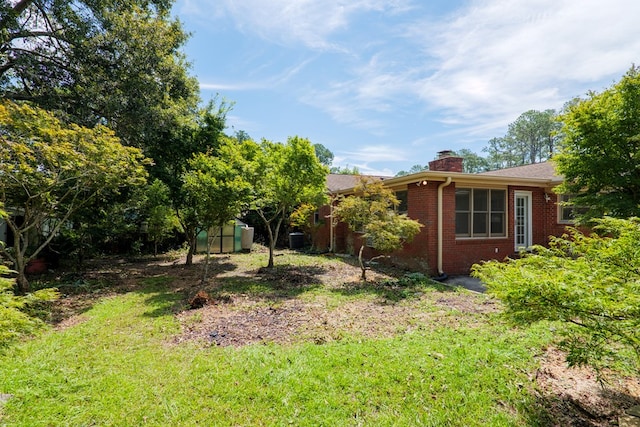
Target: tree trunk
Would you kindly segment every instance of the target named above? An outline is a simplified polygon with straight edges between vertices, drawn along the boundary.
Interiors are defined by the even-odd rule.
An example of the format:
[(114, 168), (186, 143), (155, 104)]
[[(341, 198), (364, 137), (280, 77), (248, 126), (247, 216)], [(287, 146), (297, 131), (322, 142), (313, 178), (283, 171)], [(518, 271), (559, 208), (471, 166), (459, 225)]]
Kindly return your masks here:
[(188, 250), (185, 265), (189, 266), (193, 264), (193, 257), (196, 251), (197, 239), (197, 234), (195, 228), (185, 228), (185, 236), (187, 240), (188, 246)]
[(18, 274), (17, 279), (16, 277), (17, 290), (19, 294), (23, 295), (29, 292), (30, 288), (30, 286), (28, 280), (24, 271), (20, 271)]
[(267, 224), (268, 233), (269, 237), (269, 258), (267, 268), (273, 268), (274, 264), (274, 259), (275, 241), (273, 233), (271, 229), (270, 224)]
[(257, 210), (259, 215), (265, 225), (268, 232), (269, 242), (269, 259), (266, 268), (273, 268), (274, 264), (274, 255), (275, 245), (277, 237), (279, 227), (282, 220), (280, 219), (277, 224), (276, 229), (275, 236), (271, 227), (271, 223), (274, 218), (270, 220), (266, 218), (264, 212)]
[[(210, 237), (207, 230), (207, 248), (205, 261), (204, 270), (202, 281), (203, 285), (206, 282), (208, 278), (208, 274), (209, 260), (211, 252), (211, 247), (212, 243), (218, 235), (217, 232), (211, 237), (211, 235)], [(220, 229), (220, 227), (216, 227), (216, 231)]]
[(14, 263), (13, 267), (17, 274), (16, 283), (18, 293), (25, 294), (31, 289), (25, 272), (29, 258), (25, 257), (26, 248), (29, 243), (28, 234), (24, 233), (20, 234), (17, 227), (11, 227), (14, 234), (13, 256), (9, 259)]
[(366, 281), (366, 268), (363, 261), (363, 255), (364, 245), (361, 245), (361, 247), (359, 251), (359, 255), (358, 258), (361, 270), (361, 280)]
[(17, 253), (14, 264), (15, 271), (17, 272), (16, 284), (18, 293), (22, 294), (26, 294), (30, 290), (30, 286), (25, 272), (27, 263), (21, 253)]

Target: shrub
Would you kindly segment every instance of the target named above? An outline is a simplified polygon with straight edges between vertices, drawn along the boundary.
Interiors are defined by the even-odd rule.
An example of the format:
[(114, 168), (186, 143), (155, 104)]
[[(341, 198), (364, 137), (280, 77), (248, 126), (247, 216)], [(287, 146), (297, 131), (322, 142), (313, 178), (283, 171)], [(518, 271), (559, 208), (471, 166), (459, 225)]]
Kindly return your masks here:
[(34, 307), (39, 303), (43, 301), (50, 301), (56, 299), (58, 295), (56, 289), (43, 289), (23, 296), (15, 295), (13, 289), (16, 281), (7, 277), (10, 271), (5, 265), (0, 264), (0, 350), (4, 349), (21, 337), (32, 333), (43, 326), (43, 322), (29, 312), (29, 309)]
[(589, 365), (597, 369), (610, 366), (615, 359), (629, 361), (637, 372), (640, 365), (640, 220), (604, 218), (596, 221), (591, 236), (574, 229), (568, 235), (552, 239), (548, 248), (538, 246), (530, 253), (523, 254), (520, 259), (511, 259), (506, 262), (490, 261), (473, 267), (472, 274), (486, 283), (489, 292), (504, 302), (506, 316), (517, 323), (524, 325), (543, 320), (562, 321), (563, 328), (559, 331), (562, 336), (561, 346), (568, 351), (567, 360), (570, 366), (579, 365)]

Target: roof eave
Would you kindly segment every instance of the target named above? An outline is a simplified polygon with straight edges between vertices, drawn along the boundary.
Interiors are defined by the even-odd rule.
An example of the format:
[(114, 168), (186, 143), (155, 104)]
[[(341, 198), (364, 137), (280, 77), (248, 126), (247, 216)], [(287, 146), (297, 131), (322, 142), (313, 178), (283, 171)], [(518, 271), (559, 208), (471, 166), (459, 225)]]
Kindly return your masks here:
[[(453, 182), (469, 185), (513, 185), (532, 186), (550, 188), (562, 183), (562, 178), (556, 177), (552, 179), (546, 178), (534, 178), (512, 177), (485, 175), (473, 174), (456, 172), (434, 171), (424, 171), (418, 173), (385, 179), (382, 181), (387, 187), (396, 188), (402, 188), (412, 184), (431, 181), (444, 182), (450, 176)], [(355, 192), (355, 187), (334, 191), (333, 194), (343, 194), (347, 195)]]

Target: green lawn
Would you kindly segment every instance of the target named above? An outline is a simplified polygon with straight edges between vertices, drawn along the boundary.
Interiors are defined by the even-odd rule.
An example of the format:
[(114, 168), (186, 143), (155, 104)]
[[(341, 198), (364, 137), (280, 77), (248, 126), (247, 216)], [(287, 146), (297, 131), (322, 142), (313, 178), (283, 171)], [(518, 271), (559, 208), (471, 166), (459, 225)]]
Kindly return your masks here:
[[(272, 425), (323, 426), (481, 426), (546, 425), (547, 421), (532, 392), (535, 386), (528, 375), (536, 370), (534, 357), (549, 340), (548, 328), (518, 330), (507, 326), (494, 314), (463, 314), (451, 309), (445, 314), (460, 321), (427, 322), (388, 336), (370, 337), (355, 333), (321, 344), (303, 341), (289, 345), (263, 343), (237, 347), (206, 346), (197, 341), (174, 344), (181, 328), (174, 311), (184, 302), (184, 295), (170, 286), (173, 275), (140, 279), (137, 289), (103, 298), (82, 314), (83, 321), (64, 329), (53, 329), (0, 355), (0, 393), (13, 395), (0, 409), (0, 424), (10, 426), (190, 426), (194, 425), (237, 426)], [(440, 297), (457, 293), (442, 291), (428, 283), (409, 300), (380, 303), (421, 306), (428, 314), (430, 305)], [(371, 298), (371, 293), (353, 292), (347, 295), (335, 293), (331, 309), (339, 310), (344, 299)], [(315, 286), (294, 296), (307, 301), (332, 294)], [(322, 259), (316, 264), (325, 266), (342, 261)], [(239, 280), (230, 272), (226, 281)]]

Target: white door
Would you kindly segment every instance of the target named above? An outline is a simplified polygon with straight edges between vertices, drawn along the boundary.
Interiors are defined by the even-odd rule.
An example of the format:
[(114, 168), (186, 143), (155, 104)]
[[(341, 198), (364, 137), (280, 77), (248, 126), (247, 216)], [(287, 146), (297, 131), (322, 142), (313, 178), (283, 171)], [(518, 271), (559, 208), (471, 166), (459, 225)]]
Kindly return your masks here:
[(515, 191), (514, 212), (515, 216), (514, 220), (515, 230), (514, 228), (515, 245), (515, 251), (525, 250), (531, 246), (532, 242), (532, 230), (531, 226), (532, 206), (531, 200), (532, 198), (532, 193), (523, 191)]

